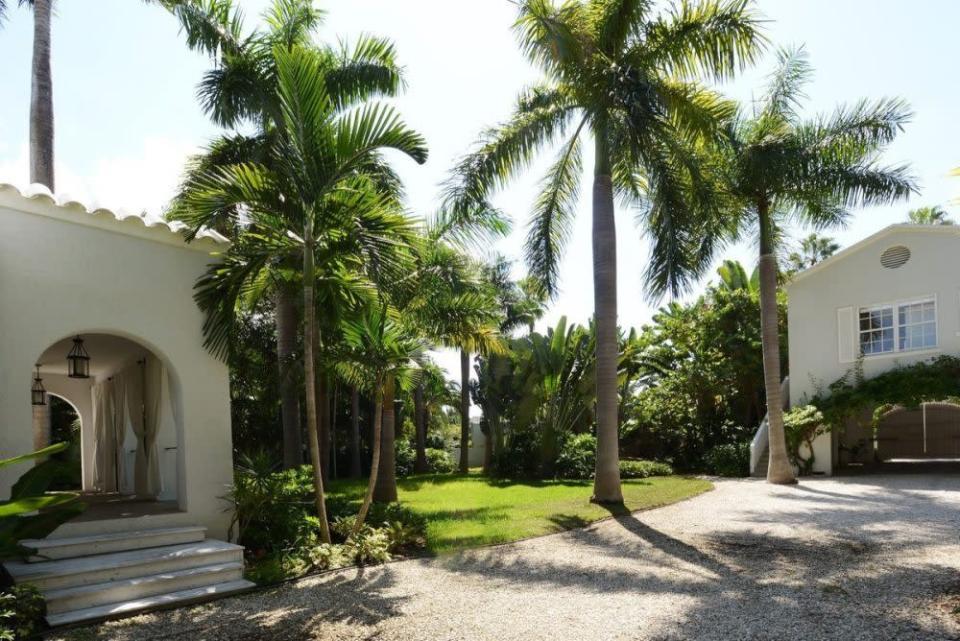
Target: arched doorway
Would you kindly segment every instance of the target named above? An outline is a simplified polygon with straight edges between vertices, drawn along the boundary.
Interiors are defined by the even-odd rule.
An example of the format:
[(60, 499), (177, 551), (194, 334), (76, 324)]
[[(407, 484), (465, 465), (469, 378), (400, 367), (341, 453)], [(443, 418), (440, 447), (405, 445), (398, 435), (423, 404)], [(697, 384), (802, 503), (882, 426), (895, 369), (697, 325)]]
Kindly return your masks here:
[[(37, 359), (43, 384), (48, 393), (47, 424), (37, 420), (38, 412), (43, 413), (45, 408), (34, 408), (34, 441), (38, 442), (37, 430), (46, 430), (47, 443), (64, 438), (63, 428), (56, 430), (52, 420), (59, 399), (64, 399), (79, 417), (80, 488), (89, 507), (82, 519), (114, 518), (177, 510), (179, 495), (178, 454), (181, 431), (178, 392), (172, 371), (162, 358), (147, 347), (132, 339), (114, 334), (91, 332), (66, 337), (52, 343)], [(78, 338), (89, 357), (88, 377), (70, 376), (67, 357)]]

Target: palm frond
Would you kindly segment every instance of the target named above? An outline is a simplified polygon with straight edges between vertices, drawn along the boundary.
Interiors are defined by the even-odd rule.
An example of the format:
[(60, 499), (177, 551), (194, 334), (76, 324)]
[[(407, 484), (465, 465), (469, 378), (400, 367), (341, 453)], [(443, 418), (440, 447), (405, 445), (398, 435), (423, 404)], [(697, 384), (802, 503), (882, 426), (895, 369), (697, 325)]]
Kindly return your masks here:
[(538, 280), (550, 296), (557, 295), (560, 258), (569, 238), (579, 198), (579, 187), (583, 169), (580, 133), (585, 124), (585, 119), (579, 125), (571, 138), (561, 150), (557, 159), (541, 183), (524, 249), (526, 261), (531, 275)]
[(655, 3), (651, 0), (590, 0), (589, 9), (592, 19), (596, 42), (601, 50), (610, 57), (617, 57), (633, 38), (639, 36), (647, 14), (653, 9)]
[(263, 14), (264, 22), (269, 26), (269, 39), (273, 45), (282, 45), (288, 47), (309, 45), (311, 33), (322, 24), (323, 18), (325, 12), (314, 6), (313, 0), (273, 0), (272, 4)]
[(812, 70), (806, 50), (802, 46), (795, 48), (785, 48), (778, 50), (777, 57), (778, 65), (768, 80), (768, 86), (762, 102), (764, 114), (779, 118), (785, 121), (792, 122), (797, 119), (800, 104), (805, 97), (804, 86), (809, 82), (812, 75)]
[(326, 72), (328, 93), (333, 96), (340, 109), (377, 96), (395, 96), (406, 87), (402, 69), (397, 60), (395, 46), (390, 40), (364, 34), (352, 47), (342, 42), (333, 64)]
[(668, 74), (684, 77), (703, 76), (718, 80), (731, 79), (737, 72), (754, 63), (767, 41), (761, 32), (761, 21), (749, 0), (705, 0), (698, 2), (683, 1), (673, 4), (667, 15), (649, 23), (645, 31), (645, 36), (636, 46), (634, 57), (640, 67), (661, 66)]

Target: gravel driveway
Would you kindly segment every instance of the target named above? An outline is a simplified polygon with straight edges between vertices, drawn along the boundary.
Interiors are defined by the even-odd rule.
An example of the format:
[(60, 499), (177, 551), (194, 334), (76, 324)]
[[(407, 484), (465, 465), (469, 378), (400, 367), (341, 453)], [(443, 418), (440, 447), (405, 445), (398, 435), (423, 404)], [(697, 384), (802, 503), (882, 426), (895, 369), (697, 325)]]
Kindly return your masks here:
[(288, 639), (485, 640), (505, 641), (623, 639), (657, 640), (714, 639), (814, 640), (960, 639), (960, 476), (930, 474), (808, 480), (795, 487), (773, 487), (759, 481), (718, 481), (714, 491), (672, 506), (601, 522), (585, 529), (434, 559), (409, 561), (306, 579), (274, 590), (187, 609), (151, 614), (73, 633), (75, 639), (284, 640)]

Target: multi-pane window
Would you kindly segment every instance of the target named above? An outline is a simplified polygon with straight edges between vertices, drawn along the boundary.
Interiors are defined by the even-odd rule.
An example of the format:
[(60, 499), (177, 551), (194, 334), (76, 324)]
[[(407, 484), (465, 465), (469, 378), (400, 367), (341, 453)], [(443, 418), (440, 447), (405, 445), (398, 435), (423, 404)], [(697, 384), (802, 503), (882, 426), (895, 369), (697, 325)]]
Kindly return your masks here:
[(937, 342), (936, 331), (936, 310), (934, 301), (926, 301), (903, 305), (898, 306), (898, 323), (899, 335), (898, 349), (902, 351), (935, 347)]
[(895, 339), (895, 330), (893, 321), (894, 313), (892, 306), (865, 309), (861, 309), (859, 319), (860, 325), (860, 339), (861, 353), (865, 355), (877, 354), (894, 351)]
[(859, 310), (859, 341), (861, 353), (866, 356), (885, 353), (933, 348), (937, 346), (936, 313), (936, 303), (932, 300), (864, 308)]

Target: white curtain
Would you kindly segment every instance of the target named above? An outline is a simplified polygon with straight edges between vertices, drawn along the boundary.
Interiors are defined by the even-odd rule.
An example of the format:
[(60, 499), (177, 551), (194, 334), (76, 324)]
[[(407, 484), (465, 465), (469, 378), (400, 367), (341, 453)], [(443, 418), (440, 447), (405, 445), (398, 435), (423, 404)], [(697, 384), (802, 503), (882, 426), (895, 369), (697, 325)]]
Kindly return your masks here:
[[(123, 402), (118, 413), (114, 390), (115, 386), (112, 380), (94, 384), (91, 388), (94, 429), (94, 489), (100, 492), (118, 492), (123, 466), (122, 444), (123, 440)], [(116, 428), (119, 422), (121, 429)]]
[(157, 441), (160, 425), (161, 404), (166, 373), (163, 363), (150, 355), (142, 365), (138, 365), (136, 374), (140, 376), (141, 385), (128, 385), (127, 402), (130, 407), (142, 408), (142, 412), (130, 412), (132, 429), (137, 438), (137, 445), (134, 474), (134, 489), (137, 497), (154, 499), (162, 492), (159, 461), (159, 450)]

